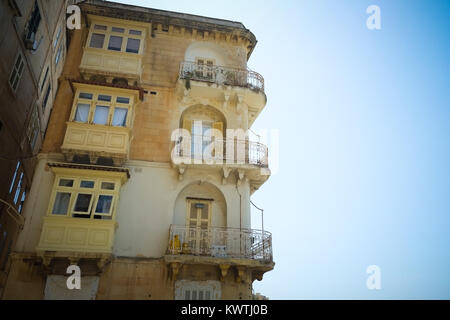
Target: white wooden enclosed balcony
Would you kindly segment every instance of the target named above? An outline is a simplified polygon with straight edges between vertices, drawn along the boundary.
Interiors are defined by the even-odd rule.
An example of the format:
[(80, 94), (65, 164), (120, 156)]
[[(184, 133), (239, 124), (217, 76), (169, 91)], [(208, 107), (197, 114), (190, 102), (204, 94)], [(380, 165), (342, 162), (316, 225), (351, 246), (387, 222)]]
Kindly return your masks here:
[(206, 228), (187, 226), (171, 225), (169, 232), (169, 245), (167, 250), (167, 254), (172, 255), (190, 255), (217, 258), (221, 260), (228, 259), (254, 260), (264, 263), (272, 263), (272, 236), (270, 232), (258, 230), (221, 227), (210, 227)]

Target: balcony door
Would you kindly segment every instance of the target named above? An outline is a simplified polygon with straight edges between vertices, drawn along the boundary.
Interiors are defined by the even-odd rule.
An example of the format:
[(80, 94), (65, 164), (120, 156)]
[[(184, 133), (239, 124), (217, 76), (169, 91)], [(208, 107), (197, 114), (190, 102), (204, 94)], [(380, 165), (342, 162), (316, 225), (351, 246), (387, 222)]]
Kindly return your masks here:
[(208, 148), (210, 147), (211, 141), (211, 130), (213, 126), (213, 121), (193, 121), (191, 141), (191, 153), (194, 159), (206, 160), (211, 158), (211, 154), (207, 152)]
[(193, 252), (195, 254), (208, 254), (210, 249), (210, 244), (209, 246), (210, 238), (208, 229), (211, 224), (211, 218), (212, 200), (206, 200), (188, 199), (188, 212), (187, 216), (188, 236), (188, 241), (189, 247)]
[(200, 78), (200, 79), (209, 80), (214, 80), (213, 77), (214, 76), (213, 71), (214, 61), (210, 59), (201, 58), (197, 58), (197, 65), (196, 76)]

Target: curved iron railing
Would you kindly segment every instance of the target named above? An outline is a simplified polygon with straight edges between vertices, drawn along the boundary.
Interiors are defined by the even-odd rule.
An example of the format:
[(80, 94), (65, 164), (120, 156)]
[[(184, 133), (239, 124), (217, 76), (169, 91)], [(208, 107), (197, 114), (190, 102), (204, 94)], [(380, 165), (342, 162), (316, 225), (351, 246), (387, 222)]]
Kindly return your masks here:
[(203, 162), (214, 164), (220, 163), (237, 164), (249, 164), (264, 168), (268, 168), (268, 149), (266, 145), (255, 141), (235, 139), (217, 139), (206, 136), (198, 135), (190, 135), (183, 140), (182, 136), (175, 144), (175, 148), (173, 156), (179, 157), (178, 162), (186, 162), (186, 160), (196, 160), (196, 163)]
[(270, 232), (258, 230), (221, 227), (210, 227), (206, 228), (176, 225), (171, 225), (169, 231), (169, 243), (167, 251), (168, 254), (186, 254), (224, 258), (231, 258), (261, 260), (270, 262), (273, 260), (272, 251), (272, 236)]
[(198, 81), (203, 81), (225, 85), (245, 87), (254, 90), (264, 92), (264, 78), (258, 73), (250, 70), (212, 65), (200, 64), (193, 62), (185, 61), (180, 64), (179, 79), (190, 79)]

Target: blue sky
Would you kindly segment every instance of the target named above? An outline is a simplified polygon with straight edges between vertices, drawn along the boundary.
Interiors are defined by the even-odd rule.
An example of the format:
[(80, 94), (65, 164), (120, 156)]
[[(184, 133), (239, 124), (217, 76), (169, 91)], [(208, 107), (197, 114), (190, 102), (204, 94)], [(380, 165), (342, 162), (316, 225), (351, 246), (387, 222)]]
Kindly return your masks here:
[[(266, 108), (255, 122), (253, 129), (278, 129), (280, 138), (279, 147), (271, 146), (270, 153), (278, 152), (279, 168), (262, 188), (253, 195), (252, 200), (265, 209), (265, 228), (273, 233), (275, 270), (266, 274), (262, 282), (255, 281), (254, 290), (275, 299), (450, 299), (450, 78), (450, 3), (446, 1), (313, 0), (307, 1), (156, 1), (120, 0), (120, 2), (243, 22), (257, 37), (258, 42), (248, 66), (264, 76), (268, 101)], [(366, 25), (366, 8), (374, 3), (381, 8), (381, 30), (367, 30)], [(373, 264), (381, 268), (381, 290), (368, 290), (366, 286), (366, 267)], [(260, 228), (259, 212), (255, 211), (252, 216), (254, 228)]]

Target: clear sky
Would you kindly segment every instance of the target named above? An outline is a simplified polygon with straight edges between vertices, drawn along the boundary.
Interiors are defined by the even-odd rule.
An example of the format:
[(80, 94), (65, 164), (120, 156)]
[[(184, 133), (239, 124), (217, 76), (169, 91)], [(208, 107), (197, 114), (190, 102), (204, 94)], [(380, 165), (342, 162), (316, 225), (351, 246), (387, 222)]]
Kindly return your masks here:
[[(278, 159), (278, 168), (264, 186), (253, 195), (252, 200), (265, 210), (264, 227), (273, 233), (275, 269), (265, 275), (262, 282), (255, 281), (254, 290), (275, 299), (450, 299), (450, 5), (450, 1), (378, 0), (222, 1), (118, 0), (124, 3), (226, 19), (243, 22), (257, 37), (258, 43), (249, 61), (249, 68), (264, 75), (268, 102), (252, 129), (274, 129), (279, 131), (279, 145), (269, 143), (269, 152)], [(381, 8), (381, 30), (368, 30), (366, 26), (366, 8), (373, 3)], [(374, 264), (381, 268), (381, 290), (368, 290), (366, 286), (366, 267)], [(252, 213), (253, 228), (260, 228), (260, 215), (256, 210)]]

